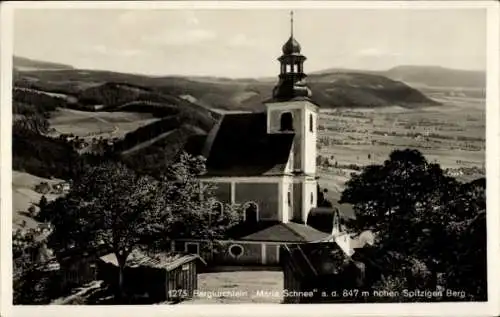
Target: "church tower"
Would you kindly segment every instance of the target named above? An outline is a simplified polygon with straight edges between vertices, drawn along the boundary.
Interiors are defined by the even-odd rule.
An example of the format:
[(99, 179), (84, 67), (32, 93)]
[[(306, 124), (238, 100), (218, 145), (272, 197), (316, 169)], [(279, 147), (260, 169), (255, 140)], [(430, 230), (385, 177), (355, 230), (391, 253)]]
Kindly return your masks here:
[(311, 91), (306, 84), (306, 76), (303, 65), (307, 58), (301, 52), (301, 46), (294, 37), (293, 12), (291, 12), (290, 26), (291, 24), (290, 36), (282, 48), (282, 54), (278, 59), (280, 66), (279, 80), (273, 91), (272, 99), (265, 103), (267, 111), (267, 130), (268, 134), (289, 133), (294, 134), (294, 141), (289, 166), (290, 177), (288, 179), (289, 184), (284, 184), (283, 190), (288, 197), (290, 209), (282, 214), (289, 214), (288, 219), (305, 223), (310, 209), (317, 206), (316, 154), (318, 107), (311, 99), (312, 95)]

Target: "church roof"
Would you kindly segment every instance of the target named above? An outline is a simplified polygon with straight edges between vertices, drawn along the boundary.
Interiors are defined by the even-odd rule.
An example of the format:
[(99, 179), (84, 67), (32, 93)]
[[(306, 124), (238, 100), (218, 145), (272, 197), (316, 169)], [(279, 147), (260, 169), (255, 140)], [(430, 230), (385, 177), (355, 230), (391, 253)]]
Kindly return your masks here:
[(267, 121), (265, 113), (230, 113), (224, 115), (220, 122), (210, 134), (203, 139), (198, 136), (189, 141), (186, 148), (191, 154), (203, 154), (207, 159), (206, 163), (207, 171), (206, 176), (260, 176), (279, 175), (283, 174), (290, 155), (293, 142), (294, 134), (267, 134)]
[(284, 242), (300, 243), (320, 241), (328, 237), (329, 235), (306, 225), (292, 222), (287, 223), (279, 223), (241, 238), (242, 240), (255, 241)]

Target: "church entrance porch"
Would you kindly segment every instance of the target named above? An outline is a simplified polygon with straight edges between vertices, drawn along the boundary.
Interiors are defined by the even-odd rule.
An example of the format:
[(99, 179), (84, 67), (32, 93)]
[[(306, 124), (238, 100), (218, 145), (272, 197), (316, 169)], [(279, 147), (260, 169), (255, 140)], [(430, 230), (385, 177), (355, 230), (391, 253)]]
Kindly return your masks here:
[(280, 245), (307, 243), (326, 241), (330, 238), (330, 234), (325, 233), (303, 224), (293, 223), (260, 222), (251, 227), (255, 230), (248, 230), (248, 223), (235, 228), (233, 239), (212, 241), (208, 241), (200, 239), (180, 239), (171, 242), (171, 251), (191, 253), (198, 253), (211, 266), (229, 265), (244, 266), (280, 266)]

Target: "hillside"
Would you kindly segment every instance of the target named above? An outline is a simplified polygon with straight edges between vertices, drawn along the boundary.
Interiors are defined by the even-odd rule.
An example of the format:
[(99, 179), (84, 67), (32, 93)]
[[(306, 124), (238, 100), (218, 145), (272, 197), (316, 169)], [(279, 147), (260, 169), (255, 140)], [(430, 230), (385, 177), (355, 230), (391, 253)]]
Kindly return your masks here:
[(13, 56), (13, 62), (14, 68), (19, 71), (24, 71), (47, 70), (55, 70), (74, 69), (72, 66), (63, 64), (35, 60), (23, 57)]
[(383, 76), (396, 81), (401, 81), (415, 88), (427, 87), (442, 88), (480, 89), (485, 90), (486, 86), (486, 71), (480, 71), (453, 69), (437, 66), (427, 66), (403, 65), (394, 67), (390, 69), (382, 71), (358, 70), (352, 69), (332, 68), (312, 73), (311, 76), (326, 76), (330, 74), (344, 73), (365, 74), (369, 74)]
[[(155, 77), (100, 71), (71, 70), (43, 71), (14, 72), (15, 86), (78, 96), (83, 104), (96, 103), (103, 104), (108, 107), (115, 107), (126, 102), (131, 102), (143, 98), (149, 101), (172, 103), (183, 103), (189, 105), (195, 104), (200, 107), (228, 110), (246, 110), (255, 111), (264, 109), (262, 102), (270, 97), (275, 81), (242, 79), (236, 80), (215, 78), (209, 81), (209, 78)], [(392, 80), (381, 75), (350, 72), (335, 72), (319, 75), (313, 74), (307, 79), (314, 93), (314, 99), (325, 108), (350, 107), (367, 108), (399, 105), (399, 106), (411, 108), (436, 105), (437, 103), (415, 89), (401, 82)], [(124, 88), (123, 84), (141, 87), (139, 91), (128, 88)], [(121, 91), (117, 95), (112, 91)]]
[(388, 70), (383, 73), (386, 76), (395, 80), (400, 80), (415, 86), (444, 87), (471, 88), (480, 88), (484, 89), (486, 86), (486, 73), (482, 71), (458, 70), (435, 66), (399, 66)]
[[(82, 70), (59, 65), (49, 71), (42, 68), (53, 64), (15, 58), (14, 81), (16, 107), (13, 111), (19, 116), (31, 116), (39, 119), (29, 121), (30, 126), (48, 126), (44, 122), (51, 117), (54, 110), (61, 107), (94, 112), (94, 121), (110, 112), (149, 113), (160, 119), (137, 127), (116, 139), (105, 152), (116, 156), (138, 169), (153, 172), (167, 165), (191, 135), (208, 133), (225, 110), (243, 110), (258, 111), (264, 109), (263, 101), (269, 98), (276, 80), (264, 79), (233, 79), (210, 77), (181, 77), (177, 76), (157, 77), (106, 71)], [(422, 93), (404, 83), (376, 74), (344, 70), (310, 75), (308, 80), (313, 92), (314, 100), (324, 108), (373, 108), (391, 106), (410, 108), (440, 105)], [(59, 170), (54, 162), (64, 163), (71, 150), (65, 149), (62, 140), (51, 140), (45, 136), (16, 133), (14, 151), (17, 162), (16, 169), (47, 177), (52, 175), (64, 178), (69, 176), (71, 168), (66, 164)], [(20, 70), (30, 62), (39, 66), (37, 70)], [(39, 168), (47, 163), (51, 167), (44, 171)], [(97, 122), (94, 128), (107, 132)], [(33, 142), (37, 143), (36, 149), (28, 150)], [(36, 153), (36, 161), (30, 156), (30, 150)], [(85, 129), (85, 124), (78, 124), (79, 130)], [(76, 151), (83, 152), (80, 146)]]

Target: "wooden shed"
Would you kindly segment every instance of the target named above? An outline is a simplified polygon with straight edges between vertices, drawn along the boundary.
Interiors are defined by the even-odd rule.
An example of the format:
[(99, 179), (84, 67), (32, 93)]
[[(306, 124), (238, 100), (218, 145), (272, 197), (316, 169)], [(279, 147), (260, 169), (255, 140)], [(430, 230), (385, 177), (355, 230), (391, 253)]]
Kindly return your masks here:
[(109, 248), (102, 246), (103, 247), (85, 249), (79, 248), (72, 248), (56, 253), (57, 260), (59, 264), (62, 281), (61, 282), (61, 288), (66, 289), (85, 284), (95, 280), (96, 278), (97, 270), (96, 263), (99, 257), (105, 254), (109, 253)]
[[(200, 265), (205, 266), (206, 262), (198, 255), (194, 254), (170, 253), (157, 253), (153, 255), (148, 255), (143, 252), (138, 250), (134, 250), (127, 259), (126, 266), (124, 272), (124, 287), (125, 291), (129, 296), (136, 297), (140, 296), (152, 302), (171, 301), (181, 301), (193, 297), (194, 292), (197, 288), (197, 276)], [(98, 262), (98, 278), (103, 280), (110, 285), (116, 286), (118, 278), (118, 263), (114, 253), (110, 253), (100, 258)]]

